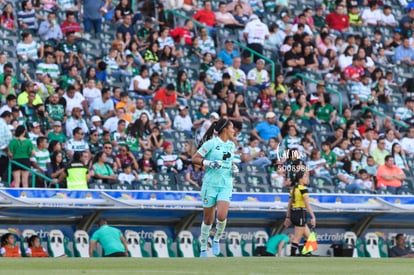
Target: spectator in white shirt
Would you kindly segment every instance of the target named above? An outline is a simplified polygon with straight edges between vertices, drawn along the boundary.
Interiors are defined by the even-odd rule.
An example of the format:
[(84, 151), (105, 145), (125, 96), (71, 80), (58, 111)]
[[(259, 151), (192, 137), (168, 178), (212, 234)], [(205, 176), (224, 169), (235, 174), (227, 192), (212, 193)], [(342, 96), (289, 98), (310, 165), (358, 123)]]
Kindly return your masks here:
[(384, 5), (383, 12), (381, 20), (381, 24), (387, 27), (391, 27), (393, 28), (397, 26), (398, 24), (393, 14), (392, 13), (392, 7), (388, 5)]
[(363, 19), (365, 24), (369, 26), (377, 26), (379, 22), (382, 18), (382, 11), (378, 9), (378, 3), (375, 1), (371, 1), (369, 4), (369, 8), (364, 10), (361, 16), (362, 20)]
[(401, 140), (401, 144), (402, 148), (407, 156), (409, 157), (413, 157), (414, 155), (414, 128), (412, 125), (407, 131), (406, 136)]
[(192, 130), (193, 124), (189, 115), (188, 114), (188, 106), (181, 105), (178, 107), (179, 111), (179, 112), (175, 117), (173, 122), (173, 126), (176, 130), (184, 132), (190, 136), (192, 136)]
[[(249, 21), (246, 25), (243, 33), (244, 37), (244, 38), (247, 42), (247, 46), (251, 49), (261, 54), (263, 53), (264, 41), (268, 38), (270, 34), (267, 25), (261, 22), (257, 15), (253, 14), (252, 16), (251, 14)], [(259, 59), (259, 57), (255, 55), (255, 61)]]

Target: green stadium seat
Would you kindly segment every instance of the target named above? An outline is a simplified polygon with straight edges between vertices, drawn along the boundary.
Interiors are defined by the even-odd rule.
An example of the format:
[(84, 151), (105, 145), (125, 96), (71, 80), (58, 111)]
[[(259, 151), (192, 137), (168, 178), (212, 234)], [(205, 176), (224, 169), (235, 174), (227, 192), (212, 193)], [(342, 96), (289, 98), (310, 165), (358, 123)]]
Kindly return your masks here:
[(128, 250), (130, 257), (137, 258), (150, 257), (149, 253), (144, 249), (145, 245), (145, 240), (142, 238), (140, 236), (136, 231), (130, 230), (126, 230), (125, 233), (125, 238), (127, 242), (128, 246)]
[(255, 231), (252, 241), (252, 251), (251, 255), (254, 256), (258, 256), (256, 252), (258, 247), (265, 247), (267, 242), (269, 238), (269, 236), (266, 231), (257, 231), (256, 233)]
[(89, 236), (87, 232), (83, 230), (76, 230), (74, 234), (73, 242), (73, 246), (74, 256), (77, 257), (85, 258), (89, 258)]
[(153, 257), (162, 258), (170, 258), (175, 257), (175, 254), (171, 248), (172, 242), (172, 241), (167, 235), (164, 231), (158, 230), (153, 232), (153, 238), (151, 242), (152, 254)]
[(189, 231), (181, 231), (178, 235), (176, 240), (178, 257), (190, 258), (194, 258), (197, 254), (197, 243), (194, 239), (193, 234)]
[(111, 189), (116, 190), (132, 190), (134, 189), (132, 185), (127, 183), (121, 183), (119, 184), (113, 184), (111, 185)]
[(246, 242), (242, 238), (240, 233), (239, 232), (231, 231), (232, 232), (228, 232), (226, 240), (226, 252), (228, 257), (241, 257), (250, 256), (249, 254), (245, 249)]
[(382, 254), (381, 249), (383, 244), (383, 240), (379, 238), (377, 234), (372, 232), (370, 232), (365, 235), (364, 247), (366, 256), (372, 258), (377, 258), (386, 257)]
[(99, 189), (103, 190), (107, 189), (111, 189), (111, 186), (109, 184), (96, 182), (93, 182), (88, 184), (89, 189)]
[(246, 192), (257, 193), (267, 193), (268, 191), (266, 187), (262, 186), (253, 186), (247, 185), (246, 188)]
[(137, 183), (139, 184), (134, 184), (134, 190), (144, 190), (142, 191), (149, 190), (156, 190), (157, 188), (158, 187), (151, 184), (143, 184)]
[(53, 257), (60, 257), (66, 254), (69, 258), (72, 254), (67, 247), (69, 242), (68, 240), (63, 234), (61, 230), (55, 229), (56, 230), (52, 230), (49, 232), (48, 241), (48, 251), (50, 256)]
[(345, 232), (344, 235), (342, 242), (343, 244), (352, 245), (354, 248), (353, 253), (353, 257), (365, 257), (365, 252), (364, 252), (361, 240), (358, 238), (357, 237), (355, 233), (351, 231), (347, 231), (349, 232)]

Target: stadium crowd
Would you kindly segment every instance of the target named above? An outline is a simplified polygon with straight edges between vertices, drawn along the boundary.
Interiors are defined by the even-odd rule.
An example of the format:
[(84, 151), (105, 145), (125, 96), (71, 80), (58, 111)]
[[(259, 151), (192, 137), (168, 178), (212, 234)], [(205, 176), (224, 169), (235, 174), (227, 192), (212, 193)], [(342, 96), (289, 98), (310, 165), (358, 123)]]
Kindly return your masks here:
[[(4, 182), (7, 177), (8, 161), (12, 159), (53, 180), (50, 184), (37, 176), (36, 187), (65, 186), (69, 168), (85, 166), (89, 182), (131, 188), (159, 188), (162, 184), (179, 190), (182, 185), (199, 190), (204, 168), (190, 163), (197, 144), (212, 122), (222, 117), (231, 118), (236, 130), (237, 159), (241, 173), (236, 176), (235, 189), (241, 191), (249, 191), (280, 192), (290, 185), (289, 170), (299, 159), (306, 164), (312, 176), (312, 188), (317, 192), (375, 192), (408, 193), (413, 191), (414, 139), (414, 77), (414, 5), (403, 0), (313, 1), (291, 0), (236, 0), (228, 2), (187, 0), (181, 1), (100, 1), (84, 0), (2, 1), (0, 21), (2, 37), (0, 59), (0, 146), (0, 172)], [(29, 187), (30, 172), (13, 163), (13, 187)], [(342, 100), (338, 101), (338, 90)]]

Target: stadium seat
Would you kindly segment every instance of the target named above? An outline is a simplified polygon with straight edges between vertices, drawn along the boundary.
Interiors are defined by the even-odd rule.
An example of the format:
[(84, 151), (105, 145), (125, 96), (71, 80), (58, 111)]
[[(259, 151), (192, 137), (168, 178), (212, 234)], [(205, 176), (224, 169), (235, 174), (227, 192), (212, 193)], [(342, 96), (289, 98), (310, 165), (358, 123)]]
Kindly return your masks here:
[(128, 245), (128, 249), (130, 256), (130, 257), (137, 258), (148, 257), (150, 256), (148, 252), (144, 250), (145, 244), (145, 240), (141, 238), (137, 232), (132, 230), (126, 230), (125, 233), (125, 237)]
[(83, 230), (76, 230), (74, 234), (73, 245), (74, 256), (76, 257), (87, 258), (89, 257), (89, 237), (88, 233)]
[(257, 255), (256, 251), (257, 247), (265, 247), (269, 237), (266, 231), (257, 231), (256, 233), (255, 231), (252, 241), (252, 254), (253, 256), (257, 256)]
[(153, 232), (153, 238), (151, 242), (152, 252), (152, 256), (155, 257), (160, 258), (164, 258), (175, 257), (175, 253), (171, 250), (172, 241), (167, 235), (164, 231), (158, 230)]
[[(267, 175), (251, 175), (249, 172), (247, 173), (250, 174), (245, 176), (245, 181), (247, 185), (254, 186), (259, 186), (268, 185), (265, 183), (267, 183), (264, 177), (262, 177)], [(258, 168), (254, 166), (250, 166), (253, 167), (256, 169)]]
[(71, 254), (67, 248), (68, 241), (63, 234), (61, 230), (52, 230), (49, 232), (48, 243), (48, 247), (49, 255), (52, 257), (60, 257), (66, 254), (66, 255), (70, 256)]
[(30, 229), (24, 229), (20, 237), (20, 247), (22, 255), (23, 256), (25, 257), (26, 256), (25, 251), (26, 253), (26, 249), (28, 246), (28, 240), (31, 236), (36, 235), (37, 235), (35, 231), (36, 230)]
[(380, 240), (377, 234), (373, 233), (374, 232), (370, 232), (365, 235), (365, 237), (364, 246), (366, 254), (367, 257), (374, 258), (380, 258), (381, 256), (380, 250), (381, 250)]
[(181, 231), (178, 235), (176, 240), (178, 257), (193, 258), (196, 256), (196, 242), (191, 232), (189, 231)]
[(109, 184), (94, 182), (88, 184), (89, 189), (99, 189), (104, 190), (111, 189), (111, 186)]
[(226, 252), (228, 257), (238, 257), (249, 256), (249, 253), (245, 251), (244, 246), (245, 248), (245, 240), (242, 239), (240, 233), (233, 231), (229, 232), (228, 231), (226, 242)]
[(264, 186), (255, 186), (247, 185), (246, 188), (246, 192), (257, 193), (267, 193), (267, 188)]
[(391, 248), (396, 245), (396, 237), (397, 233), (390, 233), (388, 234), (387, 247), (387, 248), (389, 252)]
[(175, 174), (171, 173), (167, 173), (163, 174), (159, 173), (156, 173), (154, 176), (154, 180), (158, 181), (157, 182), (157, 186), (158, 190), (169, 191), (173, 190), (177, 190), (177, 185), (176, 181)]
[(410, 236), (407, 241), (408, 243), (408, 245), (412, 252), (413, 251), (414, 253), (414, 236)]
[(365, 253), (364, 252), (361, 248), (361, 243), (354, 232), (350, 231), (346, 232), (345, 231), (344, 236), (342, 242), (343, 244), (352, 245), (354, 248), (353, 253), (353, 257), (365, 257)]
[(116, 190), (132, 190), (133, 188), (133, 186), (132, 185), (127, 183), (126, 184), (122, 184), (123, 183), (119, 184), (113, 184), (111, 185), (111, 189)]

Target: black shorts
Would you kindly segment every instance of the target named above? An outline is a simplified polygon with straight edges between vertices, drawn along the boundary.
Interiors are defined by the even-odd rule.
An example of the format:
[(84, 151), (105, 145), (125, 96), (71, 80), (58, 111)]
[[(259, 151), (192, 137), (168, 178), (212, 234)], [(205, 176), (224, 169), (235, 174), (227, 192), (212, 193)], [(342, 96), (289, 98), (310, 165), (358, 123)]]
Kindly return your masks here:
[[(29, 158), (21, 158), (19, 159), (13, 159), (13, 160), (30, 168), (31, 167), (31, 163)], [(12, 171), (24, 170), (24, 169), (17, 165), (13, 164), (12, 165)]]
[(292, 209), (291, 212), (291, 219), (290, 217), (291, 222), (294, 226), (303, 227), (306, 225), (307, 221), (307, 214), (305, 209)]

